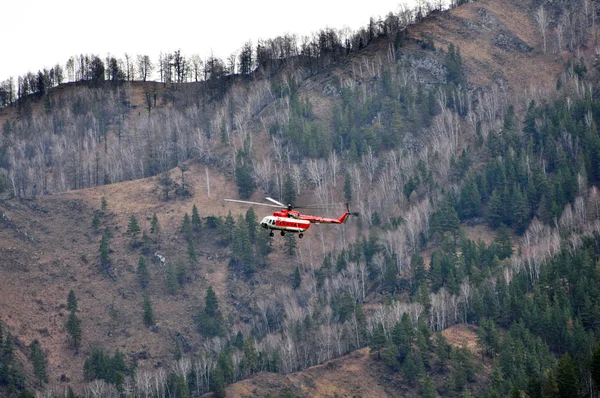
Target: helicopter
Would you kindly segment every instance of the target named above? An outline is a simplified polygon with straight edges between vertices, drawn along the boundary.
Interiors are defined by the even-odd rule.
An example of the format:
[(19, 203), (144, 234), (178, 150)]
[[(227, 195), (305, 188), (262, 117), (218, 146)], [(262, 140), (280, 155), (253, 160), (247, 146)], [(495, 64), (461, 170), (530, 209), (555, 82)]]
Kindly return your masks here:
[(269, 236), (274, 236), (274, 230), (279, 230), (281, 236), (285, 236), (286, 232), (293, 233), (297, 233), (299, 238), (303, 238), (305, 231), (309, 228), (312, 223), (317, 224), (343, 224), (350, 215), (357, 215), (357, 213), (351, 213), (346, 202), (346, 211), (342, 216), (337, 219), (302, 214), (293, 208), (303, 208), (314, 209), (323, 208), (325, 205), (320, 205), (300, 207), (295, 207), (290, 204), (286, 205), (272, 198), (268, 197), (265, 199), (273, 203), (272, 204), (230, 199), (225, 199), (225, 201), (280, 208), (281, 210), (273, 212), (271, 216), (264, 217), (260, 223), (261, 227), (269, 230)]

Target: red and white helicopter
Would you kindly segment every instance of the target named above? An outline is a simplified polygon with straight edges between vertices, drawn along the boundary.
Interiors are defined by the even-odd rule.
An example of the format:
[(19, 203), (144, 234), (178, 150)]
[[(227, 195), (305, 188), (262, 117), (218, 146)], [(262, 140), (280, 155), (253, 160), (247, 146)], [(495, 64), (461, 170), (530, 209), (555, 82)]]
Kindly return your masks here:
[[(263, 228), (270, 230), (269, 236), (274, 236), (274, 230), (279, 230), (281, 235), (284, 236), (286, 232), (297, 233), (299, 238), (303, 238), (303, 232), (307, 230), (312, 223), (318, 224), (322, 223), (327, 224), (343, 224), (350, 215), (358, 215), (355, 213), (351, 213), (348, 208), (348, 204), (346, 204), (346, 212), (340, 218), (336, 219), (302, 214), (294, 209), (294, 206), (288, 204), (287, 206), (274, 199), (268, 197), (265, 199), (273, 203), (273, 204), (255, 202), (230, 199), (225, 199), (225, 201), (280, 208), (281, 210), (273, 212), (272, 216), (267, 216), (263, 218), (260, 224)], [(316, 209), (326, 207), (322, 205), (295, 207), (298, 208), (305, 208)]]

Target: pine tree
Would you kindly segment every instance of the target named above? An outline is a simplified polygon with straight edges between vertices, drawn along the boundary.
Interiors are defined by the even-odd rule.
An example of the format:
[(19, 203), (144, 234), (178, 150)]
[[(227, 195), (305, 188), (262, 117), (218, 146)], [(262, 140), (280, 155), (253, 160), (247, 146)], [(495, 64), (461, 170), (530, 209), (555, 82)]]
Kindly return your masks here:
[(503, 218), (503, 205), (501, 195), (498, 189), (494, 189), (488, 203), (488, 223), (491, 227), (495, 228), (499, 226), (502, 222)]
[(290, 174), (286, 174), (283, 184), (283, 195), (282, 197), (284, 204), (295, 204), (296, 200), (296, 191), (292, 180), (289, 175)]
[(76, 296), (73, 290), (70, 290), (68, 294), (67, 301), (67, 309), (71, 312), (76, 312), (78, 309), (78, 305)]
[(296, 245), (296, 241), (295, 234), (291, 233), (287, 233), (285, 237), (286, 238), (284, 246), (285, 246), (285, 251), (289, 256), (293, 256), (295, 255)]
[(250, 375), (258, 370), (258, 356), (256, 351), (254, 338), (251, 334), (245, 342), (244, 341), (243, 349), (245, 360), (245, 366)]
[(597, 389), (600, 389), (600, 344), (598, 344), (592, 355), (590, 363), (590, 371), (592, 379), (595, 384)]
[(211, 381), (210, 389), (213, 393), (216, 398), (225, 398), (225, 386), (226, 386), (223, 375), (222, 371), (217, 367), (214, 371)]
[(217, 298), (212, 286), (209, 286), (205, 298), (205, 304), (203, 309), (199, 311), (198, 322), (198, 330), (203, 335), (212, 337), (217, 336), (222, 334), (224, 325), (223, 317), (220, 311)]
[(178, 285), (182, 288), (188, 279), (188, 269), (187, 265), (183, 262), (179, 260), (176, 264), (176, 270)]
[(578, 397), (579, 395), (579, 377), (577, 369), (577, 365), (570, 357), (568, 353), (565, 353), (560, 359), (556, 368), (556, 382), (558, 386), (559, 394), (559, 398)]
[(373, 330), (373, 334), (371, 339), (370, 350), (377, 352), (377, 359), (381, 361), (381, 350), (386, 345), (387, 339), (382, 325), (378, 324)]
[(210, 286), (209, 286), (206, 293), (205, 298), (205, 313), (210, 316), (215, 316), (219, 311), (218, 299), (217, 298), (214, 289)]
[(150, 280), (150, 276), (145, 260), (143, 256), (140, 256), (138, 260), (138, 264), (136, 272), (138, 281), (142, 289), (146, 289), (149, 284)]
[(254, 251), (250, 240), (249, 227), (246, 221), (240, 216), (235, 226), (231, 248), (231, 260), (230, 265), (239, 269), (244, 275), (248, 277), (252, 276), (256, 269), (256, 259), (254, 255)]
[(3, 359), (5, 363), (11, 363), (14, 358), (14, 343), (13, 338), (11, 334), (7, 334), (2, 347)]
[(177, 274), (176, 270), (170, 262), (167, 267), (167, 271), (165, 283), (166, 283), (167, 292), (170, 294), (175, 294), (177, 291), (178, 285), (178, 281)]
[(421, 387), (421, 396), (424, 398), (437, 398), (438, 394), (436, 389), (434, 385), (429, 376), (425, 376), (425, 377), (422, 382)]
[(491, 357), (499, 351), (500, 341), (499, 334), (493, 321), (484, 318), (480, 322), (480, 326), (477, 332), (478, 340), (480, 346), (484, 347), (484, 351), (487, 356)]
[(249, 238), (251, 243), (256, 243), (256, 236), (259, 225), (258, 223), (258, 219), (252, 207), (250, 207), (246, 212), (245, 217), (245, 221), (247, 225)]
[(72, 347), (77, 355), (81, 339), (82, 330), (81, 329), (81, 322), (76, 315), (76, 311), (78, 310), (78, 305), (76, 296), (73, 290), (70, 290), (68, 294), (67, 301), (67, 308), (70, 312), (67, 320), (66, 329), (69, 335)]
[(135, 215), (131, 215), (128, 225), (127, 231), (126, 233), (133, 238), (134, 242), (136, 240), (141, 230), (138, 223), (136, 218)]
[(513, 225), (516, 232), (520, 235), (524, 233), (529, 223), (530, 217), (530, 211), (527, 196), (522, 193), (520, 189), (513, 189), (514, 194), (513, 201)]
[(555, 378), (554, 373), (551, 369), (548, 369), (545, 374), (545, 376), (542, 384), (541, 393), (542, 398), (561, 398), (561, 395), (559, 393), (559, 388)]
[(102, 272), (108, 272), (109, 267), (111, 262), (109, 256), (109, 242), (110, 232), (108, 228), (107, 228), (104, 233), (101, 239), (99, 250), (100, 256), (100, 264)]
[(144, 295), (143, 308), (143, 318), (144, 324), (148, 327), (154, 325), (154, 315), (153, 311), (152, 304), (148, 295)]
[(198, 259), (194, 243), (190, 240), (188, 243), (187, 251), (189, 262), (191, 266), (191, 267), (195, 267), (198, 263)]
[(191, 223), (193, 231), (197, 234), (201, 231), (202, 222), (197, 208), (196, 205), (193, 205), (192, 210)]
[(81, 322), (74, 312), (71, 312), (68, 317), (67, 322), (66, 328), (69, 335), (69, 339), (72, 347), (76, 355), (80, 346), (82, 335)]
[(479, 217), (481, 214), (481, 196), (474, 180), (470, 179), (465, 184), (461, 190), (460, 195), (460, 219), (463, 220), (470, 218)]
[(104, 213), (107, 209), (107, 201), (105, 197), (103, 195), (101, 198), (101, 209)]
[(346, 203), (350, 203), (352, 200), (352, 183), (351, 178), (349, 173), (345, 173), (344, 188), (344, 199)]
[(156, 236), (160, 235), (161, 229), (159, 221), (157, 216), (155, 212), (152, 217), (151, 222), (150, 233), (156, 235)]
[(411, 352), (409, 352), (402, 366), (402, 371), (404, 379), (410, 384), (413, 385), (418, 378), (420, 373), (415, 360), (415, 355)]
[(44, 383), (48, 382), (47, 364), (47, 360), (46, 356), (41, 347), (37, 339), (36, 339), (29, 345), (30, 353), (30, 359), (33, 365), (34, 373), (39, 380)]
[(300, 270), (298, 266), (296, 266), (294, 271), (292, 283), (292, 288), (295, 289), (299, 288), (301, 284), (301, 275)]
[(242, 199), (248, 199), (252, 194), (255, 188), (254, 181), (252, 177), (252, 173), (251, 160), (246, 151), (240, 150), (236, 156), (235, 180), (238, 187), (238, 193)]
[(93, 217), (91, 225), (92, 229), (96, 230), (100, 227), (101, 221), (99, 216), (96, 212)]
[(190, 217), (187, 213), (185, 213), (183, 219), (181, 229), (181, 231), (185, 239), (189, 242), (193, 240), (193, 230)]

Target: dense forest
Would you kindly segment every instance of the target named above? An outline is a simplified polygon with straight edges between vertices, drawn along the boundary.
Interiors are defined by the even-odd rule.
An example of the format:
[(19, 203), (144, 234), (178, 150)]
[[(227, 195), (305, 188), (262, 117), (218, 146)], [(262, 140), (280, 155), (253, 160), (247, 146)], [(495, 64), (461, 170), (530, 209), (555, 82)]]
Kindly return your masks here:
[[(0, 157), (3, 174), (0, 189), (10, 197), (25, 198), (158, 175), (165, 202), (176, 195), (186, 196), (184, 160), (214, 165), (236, 182), (241, 199), (258, 192), (292, 203), (308, 188), (321, 203), (347, 201), (360, 212), (361, 234), (352, 242), (343, 228), (336, 234), (334, 251), (321, 235), (320, 262), (299, 261), (286, 283), (277, 287), (277, 297), (258, 297), (236, 308), (246, 321), (225, 314), (212, 286), (207, 286), (203, 300), (191, 314), (203, 345), (193, 348), (183, 339), (176, 340), (171, 366), (140, 370), (119, 351), (99, 346), (89, 349), (82, 372), (87, 383), (83, 396), (190, 397), (210, 392), (224, 397), (226, 386), (259, 372), (296, 372), (367, 346), (384, 371), (401, 379), (417, 396), (550, 397), (598, 396), (600, 385), (600, 159), (599, 61), (587, 49), (596, 43), (595, 2), (585, 0), (524, 3), (541, 39), (539, 53), (571, 54), (551, 91), (530, 90), (519, 104), (504, 86), (481, 87), (473, 85), (460, 47), (412, 38), (408, 29), (440, 14), (441, 3), (392, 14), (349, 36), (328, 29), (301, 43), (291, 36), (248, 45), (227, 62), (163, 53), (157, 65), (160, 82), (146, 81), (155, 69), (148, 56), (123, 61), (92, 56), (73, 57), (62, 67), (19, 78), (16, 91), (12, 79), (2, 85), (0, 104), (15, 110), (19, 117), (3, 124)], [(164, 294), (177, 295), (200, 267), (196, 247), (207, 241), (227, 253), (232, 286), (259, 284), (258, 275), (272, 268), (271, 248), (252, 208), (242, 216), (201, 216), (195, 206), (183, 216), (175, 243), (181, 255), (165, 269)], [(164, 240), (156, 213), (147, 234), (134, 215), (126, 227), (130, 250), (140, 257), (135, 271), (139, 290), (144, 292), (143, 313), (145, 327), (155, 327), (152, 303), (159, 293), (146, 289), (152, 281), (147, 261)], [(0, 384), (16, 395), (29, 396), (21, 366), (14, 358), (14, 336), (0, 332)], [(109, 249), (116, 229), (104, 197), (90, 227), (99, 236), (98, 272), (111, 277), (115, 253)], [(441, 332), (457, 323), (476, 326), (478, 351), (450, 345)], [(46, 356), (36, 341), (23, 348), (40, 387), (48, 384)], [(82, 344), (76, 294), (67, 296), (69, 344), (75, 355)], [(324, 118), (304, 85), (307, 80), (327, 76), (320, 95), (331, 100), (330, 119)], [(485, 224), (495, 234), (489, 242), (467, 236), (466, 227)], [(132, 86), (143, 87), (145, 109), (132, 108)], [(298, 251), (295, 235), (287, 234), (284, 254), (292, 258)], [(65, 95), (54, 90), (65, 78), (78, 88)], [(74, 395), (73, 391), (46, 389), (47, 396)], [(265, 148), (255, 148), (261, 128), (267, 135)], [(179, 166), (180, 185), (165, 172)], [(377, 45), (378, 56), (363, 55)]]

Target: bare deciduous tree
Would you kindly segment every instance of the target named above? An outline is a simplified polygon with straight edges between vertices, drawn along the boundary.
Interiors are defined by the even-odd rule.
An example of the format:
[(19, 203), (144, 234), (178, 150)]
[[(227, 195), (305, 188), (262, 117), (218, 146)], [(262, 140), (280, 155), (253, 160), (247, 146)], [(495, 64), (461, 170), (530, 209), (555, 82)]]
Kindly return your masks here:
[(547, 49), (547, 40), (546, 38), (547, 34), (547, 30), (549, 23), (548, 16), (545, 9), (543, 5), (538, 8), (536, 12), (535, 17), (539, 29), (542, 36), (543, 46), (543, 52), (546, 53)]

